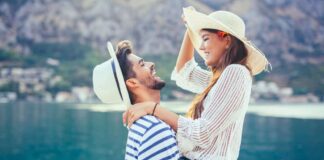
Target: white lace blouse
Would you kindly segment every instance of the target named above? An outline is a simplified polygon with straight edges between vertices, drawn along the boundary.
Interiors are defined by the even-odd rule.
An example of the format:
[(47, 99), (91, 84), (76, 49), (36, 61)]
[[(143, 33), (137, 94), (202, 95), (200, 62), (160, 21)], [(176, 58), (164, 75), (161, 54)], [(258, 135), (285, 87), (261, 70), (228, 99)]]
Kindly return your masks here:
[[(247, 109), (250, 97), (252, 82), (252, 78), (247, 68), (238, 64), (232, 64), (225, 68), (218, 81), (212, 88), (206, 97), (203, 103), (204, 109), (201, 115), (201, 118), (195, 120), (181, 116), (180, 116), (178, 121), (177, 138), (179, 148), (183, 155), (190, 159), (197, 159), (228, 160), (233, 160), (238, 158), (240, 148), (242, 133), (244, 119)], [(201, 69), (194, 60), (194, 58), (186, 63), (184, 67), (179, 72), (173, 71), (171, 76), (171, 80), (175, 80), (178, 86), (186, 90), (196, 93), (201, 93), (207, 86), (212, 76), (211, 72)]]

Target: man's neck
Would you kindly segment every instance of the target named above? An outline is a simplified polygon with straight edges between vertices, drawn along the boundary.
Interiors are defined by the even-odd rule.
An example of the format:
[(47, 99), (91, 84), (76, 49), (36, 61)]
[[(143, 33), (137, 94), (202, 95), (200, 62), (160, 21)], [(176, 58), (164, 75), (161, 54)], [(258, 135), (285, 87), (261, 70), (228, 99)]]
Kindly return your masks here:
[(143, 102), (152, 101), (158, 103), (160, 103), (160, 90), (156, 90), (148, 89), (150, 90), (146, 90), (137, 94), (135, 99), (134, 101), (135, 103), (139, 103)]

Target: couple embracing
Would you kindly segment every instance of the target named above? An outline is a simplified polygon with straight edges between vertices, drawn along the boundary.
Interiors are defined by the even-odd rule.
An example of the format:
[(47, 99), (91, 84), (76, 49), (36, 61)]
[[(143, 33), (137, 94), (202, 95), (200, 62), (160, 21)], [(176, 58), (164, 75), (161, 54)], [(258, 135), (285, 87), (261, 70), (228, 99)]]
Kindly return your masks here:
[[(262, 52), (251, 43), (245, 36), (245, 25), (242, 19), (233, 13), (225, 11), (217, 11), (207, 15), (187, 7), (183, 11), (183, 19), (186, 26), (186, 30), (176, 64), (170, 78), (180, 87), (197, 94), (190, 105), (186, 116), (182, 116), (168, 110), (160, 105), (160, 90), (165, 86), (165, 82), (156, 75), (154, 63), (148, 62), (136, 55), (129, 40), (119, 42), (115, 53), (110, 43), (108, 47), (113, 58), (95, 67), (93, 74), (94, 91), (101, 101), (108, 103), (122, 101), (129, 106), (123, 115), (123, 121), (129, 128), (126, 148), (125, 159), (181, 159), (234, 160), (238, 159), (239, 154), (244, 120), (247, 110), (251, 93), (252, 81), (253, 76), (267, 69), (269, 62)], [(198, 66), (194, 58), (194, 49), (198, 52), (209, 69), (205, 70)]]

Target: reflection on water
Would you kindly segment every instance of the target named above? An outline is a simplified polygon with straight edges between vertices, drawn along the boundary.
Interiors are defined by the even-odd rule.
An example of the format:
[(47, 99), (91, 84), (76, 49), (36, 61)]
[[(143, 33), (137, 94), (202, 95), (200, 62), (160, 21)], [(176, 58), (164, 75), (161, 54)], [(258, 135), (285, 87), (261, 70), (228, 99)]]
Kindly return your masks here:
[(39, 159), (51, 159), (55, 160), (60, 159), (83, 159), (88, 160), (111, 159), (110, 157), (114, 157), (113, 159), (122, 159), (123, 156), (127, 130), (122, 125), (120, 113), (112, 112), (92, 112), (85, 110), (77, 110), (66, 107), (55, 105), (36, 105), (38, 104), (28, 105), (20, 104), (20, 105), (0, 107), (0, 159), (18, 159), (16, 160), (28, 159), (32, 160)]
[[(122, 125), (120, 112), (95, 112), (90, 110), (74, 109), (72, 105), (52, 104), (0, 104), (0, 159), (15, 159), (19, 160), (24, 159), (30, 160), (43, 159), (54, 160), (58, 159), (63, 160), (68, 160), (76, 159), (80, 160), (123, 159), (127, 130)], [(240, 156), (239, 160), (277, 160), (310, 159), (324, 159), (322, 150), (324, 147), (324, 120), (311, 120), (263, 117), (251, 114), (248, 114), (246, 118)]]
[(242, 146), (241, 145), (240, 159), (245, 160), (257, 159), (262, 160), (315, 160), (324, 159), (323, 149), (324, 147), (324, 135), (322, 134), (324, 130), (324, 120), (296, 119), (284, 118), (280, 118), (262, 117), (251, 114), (249, 114), (246, 118), (244, 126)]

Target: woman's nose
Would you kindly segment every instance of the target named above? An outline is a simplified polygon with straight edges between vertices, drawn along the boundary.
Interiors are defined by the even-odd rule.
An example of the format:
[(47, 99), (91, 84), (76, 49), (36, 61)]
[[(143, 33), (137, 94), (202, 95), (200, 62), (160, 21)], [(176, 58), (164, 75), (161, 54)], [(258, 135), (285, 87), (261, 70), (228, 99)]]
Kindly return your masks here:
[(205, 48), (202, 42), (199, 48), (200, 50), (204, 50)]

